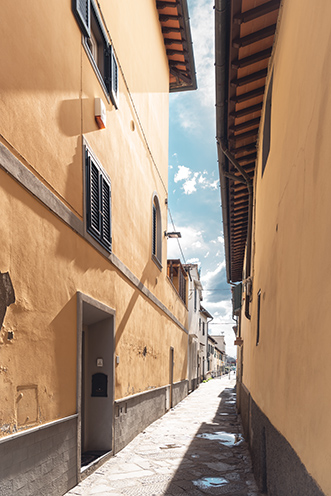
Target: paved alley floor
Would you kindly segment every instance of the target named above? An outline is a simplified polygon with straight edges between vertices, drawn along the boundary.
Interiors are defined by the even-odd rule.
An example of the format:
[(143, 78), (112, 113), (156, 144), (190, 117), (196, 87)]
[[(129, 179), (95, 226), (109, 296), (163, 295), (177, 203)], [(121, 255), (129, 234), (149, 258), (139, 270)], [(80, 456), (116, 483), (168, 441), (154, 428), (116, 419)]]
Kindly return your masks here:
[(231, 496), (260, 496), (252, 474), (250, 458), (247, 445), (241, 435), (241, 428), (235, 409), (235, 380), (224, 376), (201, 384), (198, 388), (173, 409), (151, 425), (120, 452), (105, 463), (99, 469), (70, 491), (66, 495), (93, 496), (91, 495), (174, 496), (224, 495)]

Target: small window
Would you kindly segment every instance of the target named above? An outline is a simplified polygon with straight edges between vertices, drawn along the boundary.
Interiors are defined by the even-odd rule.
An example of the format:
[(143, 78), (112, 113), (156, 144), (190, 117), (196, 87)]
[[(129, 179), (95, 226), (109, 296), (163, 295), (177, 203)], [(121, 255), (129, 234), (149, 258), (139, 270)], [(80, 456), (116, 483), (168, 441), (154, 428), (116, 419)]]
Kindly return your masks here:
[(86, 148), (86, 226), (87, 232), (95, 238), (106, 250), (110, 252), (112, 243), (111, 232), (111, 187), (109, 178), (97, 162)]
[(273, 77), (273, 73), (272, 73), (269, 84), (266, 101), (265, 110), (262, 146), (262, 176), (263, 176), (270, 150), (271, 128), (271, 115), (272, 97)]
[(260, 289), (257, 295), (257, 332), (256, 341), (256, 345), (258, 345), (260, 340), (260, 319), (261, 295), (261, 291)]
[(159, 202), (158, 198), (155, 194), (153, 198), (152, 211), (152, 257), (154, 261), (161, 270), (162, 267), (162, 234), (161, 215)]
[(203, 322), (202, 325), (202, 334), (205, 335), (205, 322)]
[(93, 0), (74, 0), (74, 12), (84, 37), (84, 42), (86, 49), (88, 55), (106, 94), (108, 94), (115, 108), (118, 108), (118, 66), (113, 47), (109, 44), (106, 32)]
[(194, 292), (194, 310), (196, 313), (197, 309), (197, 290), (195, 287)]

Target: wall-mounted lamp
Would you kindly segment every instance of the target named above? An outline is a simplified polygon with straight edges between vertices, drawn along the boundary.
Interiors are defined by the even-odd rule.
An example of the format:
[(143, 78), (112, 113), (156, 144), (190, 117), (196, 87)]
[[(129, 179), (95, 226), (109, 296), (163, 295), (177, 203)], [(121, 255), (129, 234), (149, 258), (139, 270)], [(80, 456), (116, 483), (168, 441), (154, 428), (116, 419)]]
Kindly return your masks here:
[(168, 238), (168, 239), (171, 238), (181, 238), (181, 233), (179, 232), (168, 232), (164, 231), (164, 236)]

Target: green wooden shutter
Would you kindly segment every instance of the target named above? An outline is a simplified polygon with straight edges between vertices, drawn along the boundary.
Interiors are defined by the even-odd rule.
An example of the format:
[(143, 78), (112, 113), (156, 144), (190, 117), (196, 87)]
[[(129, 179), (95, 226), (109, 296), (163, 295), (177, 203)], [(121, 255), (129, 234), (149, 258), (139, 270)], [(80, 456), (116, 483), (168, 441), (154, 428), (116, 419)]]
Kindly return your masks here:
[(233, 314), (235, 315), (239, 315), (240, 313), (242, 302), (242, 283), (238, 283), (240, 284), (233, 286), (231, 290), (232, 292), (232, 296)]
[(111, 195), (110, 186), (106, 180), (102, 177), (102, 241), (105, 246), (108, 250), (111, 250)]
[(155, 257), (156, 256), (157, 242), (157, 214), (156, 207), (153, 203), (153, 216), (152, 223), (153, 221), (152, 232), (152, 253)]
[(107, 45), (104, 50), (104, 80), (109, 96), (111, 93), (111, 86), (112, 88), (111, 81), (111, 59), (112, 61), (111, 52), (111, 46)]
[(102, 237), (101, 236), (101, 221), (100, 188), (101, 188), (99, 171), (98, 169), (89, 156), (87, 159), (87, 228), (89, 232), (98, 238)]
[(112, 50), (111, 55), (111, 75), (112, 89), (111, 93), (112, 97), (112, 102), (117, 109), (118, 105), (118, 66), (114, 52), (113, 48)]
[(114, 51), (111, 45), (108, 45), (104, 51), (104, 81), (111, 100), (116, 109), (118, 108), (118, 66), (114, 52)]
[(86, 36), (90, 37), (90, 0), (74, 0), (73, 3), (74, 7), (74, 11), (76, 18), (77, 19), (81, 29)]

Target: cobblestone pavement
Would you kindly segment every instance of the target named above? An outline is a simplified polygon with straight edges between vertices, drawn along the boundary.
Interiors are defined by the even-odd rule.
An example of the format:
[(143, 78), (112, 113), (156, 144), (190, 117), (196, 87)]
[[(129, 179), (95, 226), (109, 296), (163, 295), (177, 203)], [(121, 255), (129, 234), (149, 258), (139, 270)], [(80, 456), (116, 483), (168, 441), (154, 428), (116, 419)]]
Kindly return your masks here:
[(235, 496), (259, 496), (251, 468), (251, 462), (247, 445), (241, 435), (241, 428), (235, 409), (235, 380), (224, 376), (201, 384), (198, 388), (173, 409), (151, 425), (120, 452), (109, 460), (95, 472), (66, 494), (83, 496), (106, 495), (116, 496), (125, 495), (136, 496), (143, 495), (186, 496), (220, 495)]

